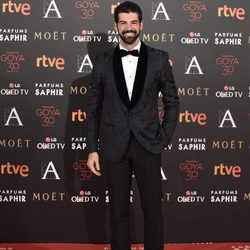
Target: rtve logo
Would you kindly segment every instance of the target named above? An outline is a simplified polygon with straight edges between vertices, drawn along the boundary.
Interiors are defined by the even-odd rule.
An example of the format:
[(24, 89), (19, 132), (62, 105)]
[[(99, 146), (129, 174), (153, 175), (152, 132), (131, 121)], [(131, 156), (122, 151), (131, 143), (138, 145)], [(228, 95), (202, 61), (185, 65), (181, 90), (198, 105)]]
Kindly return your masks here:
[(224, 7), (218, 7), (218, 15), (219, 17), (223, 16), (228, 17), (234, 17), (241, 21), (245, 19), (245, 9), (243, 8), (233, 8), (229, 7), (226, 5), (222, 6)]
[(86, 112), (81, 111), (81, 109), (76, 110), (78, 111), (72, 111), (72, 122), (78, 121), (83, 122), (86, 120)]
[(219, 175), (224, 176), (231, 176), (231, 175), (235, 178), (240, 178), (241, 176), (241, 167), (237, 165), (238, 166), (234, 166), (230, 165), (232, 166), (223, 165), (223, 163), (219, 164), (221, 165), (215, 165), (214, 168), (214, 175), (217, 176)]
[(186, 110), (184, 113), (180, 113), (179, 116), (179, 122), (182, 123), (186, 122), (187, 123), (198, 123), (200, 125), (206, 125), (207, 123), (207, 115), (204, 113), (190, 113), (190, 112)]
[(2, 13), (7, 13), (11, 14), (16, 13), (21, 13), (21, 14), (26, 16), (30, 15), (30, 10), (31, 8), (29, 3), (14, 3), (10, 0), (7, 2), (3, 2), (2, 5)]
[(7, 162), (7, 164), (1, 164), (0, 167), (0, 174), (3, 175), (7, 174), (8, 175), (19, 175), (23, 177), (27, 177), (29, 174), (29, 169), (28, 165), (22, 164), (24, 165), (17, 164), (19, 165), (10, 164), (10, 162)]
[(36, 61), (36, 65), (38, 68), (42, 67), (46, 68), (50, 67), (48, 68), (54, 68), (54, 67), (58, 70), (64, 70), (65, 60), (62, 58), (54, 58), (56, 57), (51, 58), (46, 56), (47, 55), (42, 55), (42, 57), (37, 57)]

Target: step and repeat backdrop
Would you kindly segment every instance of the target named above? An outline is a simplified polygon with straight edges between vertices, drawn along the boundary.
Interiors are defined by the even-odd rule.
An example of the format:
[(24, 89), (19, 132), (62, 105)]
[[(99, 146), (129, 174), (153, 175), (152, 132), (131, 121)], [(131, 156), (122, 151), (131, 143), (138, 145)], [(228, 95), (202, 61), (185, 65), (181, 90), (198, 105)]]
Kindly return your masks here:
[[(119, 2), (110, 0), (2, 0), (0, 4), (0, 187), (0, 242), (47, 242), (100, 243), (108, 245), (110, 237), (108, 204), (109, 196), (106, 184), (104, 164), (101, 158), (102, 177), (94, 176), (86, 166), (88, 145), (86, 143), (86, 107), (94, 59), (98, 53), (115, 47), (118, 42), (118, 36), (114, 29), (113, 12)], [(147, 45), (167, 51), (170, 55), (181, 104), (178, 127), (170, 145), (163, 150), (161, 170), (162, 176), (165, 242), (206, 242), (249, 241), (250, 221), (249, 217), (250, 199), (249, 133), (250, 119), (250, 73), (249, 56), (250, 38), (249, 1), (159, 0), (144, 1), (137, 0), (143, 11), (144, 29), (141, 33), (141, 38)], [(137, 184), (133, 176), (131, 195), (131, 243), (143, 243), (143, 216)], [(159, 119), (163, 118), (163, 106), (159, 92)]]

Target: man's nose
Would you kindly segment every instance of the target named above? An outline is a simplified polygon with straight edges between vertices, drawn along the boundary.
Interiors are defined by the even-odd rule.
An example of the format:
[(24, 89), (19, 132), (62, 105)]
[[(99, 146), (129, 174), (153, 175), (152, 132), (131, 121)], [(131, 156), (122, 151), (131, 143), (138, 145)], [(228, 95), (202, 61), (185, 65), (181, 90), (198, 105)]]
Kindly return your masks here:
[(132, 25), (128, 23), (126, 27), (127, 30), (131, 30), (132, 29)]

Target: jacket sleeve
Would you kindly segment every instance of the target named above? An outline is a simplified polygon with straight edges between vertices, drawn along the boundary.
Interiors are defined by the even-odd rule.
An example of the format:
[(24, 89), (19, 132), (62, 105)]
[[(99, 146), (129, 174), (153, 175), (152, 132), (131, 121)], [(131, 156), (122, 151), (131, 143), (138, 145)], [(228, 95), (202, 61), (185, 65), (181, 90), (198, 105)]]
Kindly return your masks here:
[(99, 134), (100, 124), (102, 109), (103, 98), (104, 94), (102, 78), (101, 69), (103, 65), (102, 64), (100, 59), (101, 55), (95, 59), (95, 60), (93, 64), (92, 74), (92, 78), (91, 83), (89, 87), (89, 94), (86, 108), (86, 112), (87, 134), (87, 145), (88, 153), (94, 152), (98, 152), (98, 144)]
[(178, 122), (179, 112), (179, 105), (180, 107), (179, 98), (177, 93), (177, 89), (172, 71), (172, 67), (169, 62), (169, 58), (168, 53), (164, 52), (163, 55), (163, 62), (160, 77), (160, 90), (162, 94), (162, 99), (164, 106), (164, 114), (162, 123), (162, 127), (164, 132), (164, 141), (163, 145), (166, 146), (170, 143), (172, 137), (177, 123)]

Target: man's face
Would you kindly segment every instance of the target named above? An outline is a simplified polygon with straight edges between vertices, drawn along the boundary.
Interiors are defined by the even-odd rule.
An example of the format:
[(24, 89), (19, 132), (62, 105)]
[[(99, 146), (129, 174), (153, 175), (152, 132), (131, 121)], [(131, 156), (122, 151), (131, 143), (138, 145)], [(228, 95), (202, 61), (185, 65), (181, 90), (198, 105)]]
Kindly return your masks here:
[(131, 13), (120, 13), (119, 16), (119, 20), (117, 24), (115, 25), (116, 29), (118, 32), (120, 37), (124, 43), (129, 44), (133, 44), (137, 39), (138, 38), (143, 27), (143, 23), (139, 21), (137, 13), (129, 12)]

